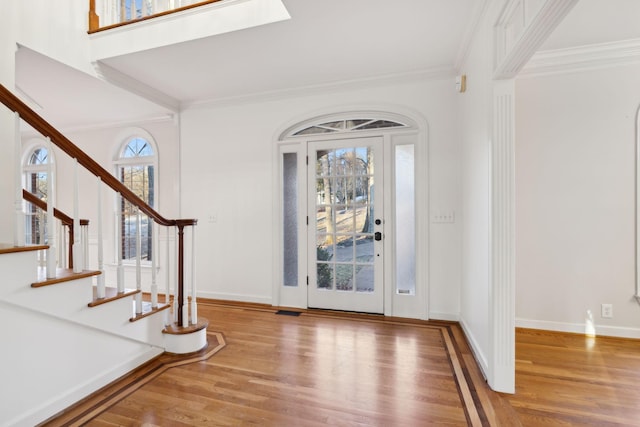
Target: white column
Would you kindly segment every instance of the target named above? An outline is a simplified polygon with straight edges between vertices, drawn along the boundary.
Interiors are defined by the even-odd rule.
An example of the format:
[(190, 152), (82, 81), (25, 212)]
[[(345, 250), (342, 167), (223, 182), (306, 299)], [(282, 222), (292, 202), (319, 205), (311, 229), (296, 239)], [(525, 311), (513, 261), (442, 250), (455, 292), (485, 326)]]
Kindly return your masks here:
[(489, 301), (490, 331), (489, 383), (493, 390), (508, 393), (515, 393), (515, 106), (515, 87), (514, 80), (496, 81), (493, 88), (493, 133), (491, 159), (491, 192), (490, 297)]
[(102, 273), (97, 276), (97, 298), (105, 298), (106, 294), (105, 283), (104, 258), (103, 249), (103, 232), (102, 209), (102, 182), (100, 176), (97, 179), (97, 195), (98, 199), (97, 204), (98, 214), (97, 219), (98, 243), (98, 270)]
[(120, 193), (118, 193), (116, 198), (117, 202), (116, 211), (116, 225), (117, 235), (116, 239), (117, 257), (117, 266), (116, 270), (117, 274), (117, 289), (118, 293), (124, 293), (124, 268), (122, 260), (123, 258), (123, 250), (122, 246), (123, 238), (122, 222), (123, 218), (122, 211), (122, 207), (123, 199)]
[(49, 249), (47, 251), (47, 278), (54, 278), (56, 275), (56, 247), (55, 243), (56, 235), (56, 227), (54, 213), (54, 188), (53, 184), (54, 180), (52, 163), (53, 155), (52, 145), (50, 140), (47, 136), (47, 151), (48, 149), (47, 162), (47, 220), (46, 224)]
[(77, 159), (74, 159), (74, 214), (73, 218), (74, 230), (73, 255), (73, 272), (78, 273), (84, 269), (83, 258), (83, 249), (81, 243), (81, 233), (79, 213), (79, 178), (78, 173), (79, 167)]
[(25, 215), (23, 207), (24, 205), (22, 194), (23, 185), (22, 184), (22, 152), (20, 128), (20, 122), (21, 120), (19, 115), (16, 111), (14, 114), (14, 122), (15, 132), (14, 136), (15, 140), (14, 155), (15, 160), (14, 171), (15, 176), (14, 180), (15, 190), (15, 199), (14, 197), (15, 213), (14, 240), (14, 246), (25, 246)]
[(191, 267), (191, 322), (196, 325), (198, 321), (197, 316), (196, 286), (196, 254), (195, 247), (196, 249), (195, 240), (195, 225), (191, 226), (192, 234)]
[(142, 314), (142, 295), (141, 293), (142, 289), (141, 270), (141, 248), (142, 250), (141, 240), (142, 236), (141, 231), (141, 217), (140, 210), (136, 208), (136, 288), (139, 292), (135, 295), (136, 307), (136, 314)]

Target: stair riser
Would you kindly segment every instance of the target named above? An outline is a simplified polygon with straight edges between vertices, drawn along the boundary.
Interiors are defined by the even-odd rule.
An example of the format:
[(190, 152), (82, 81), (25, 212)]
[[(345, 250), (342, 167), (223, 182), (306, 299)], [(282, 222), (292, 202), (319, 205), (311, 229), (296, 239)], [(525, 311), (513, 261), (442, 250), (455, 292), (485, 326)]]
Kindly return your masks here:
[(2, 273), (2, 279), (0, 287), (0, 298), (12, 293), (37, 280), (37, 252), (33, 251), (27, 251), (5, 254), (0, 255), (0, 270)]

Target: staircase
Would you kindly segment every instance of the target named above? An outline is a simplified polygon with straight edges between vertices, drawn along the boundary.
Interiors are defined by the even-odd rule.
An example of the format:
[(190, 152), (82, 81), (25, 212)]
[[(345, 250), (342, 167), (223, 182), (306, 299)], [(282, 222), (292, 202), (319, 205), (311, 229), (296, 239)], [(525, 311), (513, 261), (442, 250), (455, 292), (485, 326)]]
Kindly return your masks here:
[[(195, 268), (195, 233), (196, 219), (170, 219), (162, 216), (4, 87), (0, 84), (0, 102), (14, 113), (16, 125), (16, 153), (20, 153), (19, 122), (24, 121), (75, 161), (76, 169), (73, 228), (74, 232), (70, 241), (68, 269), (55, 268), (55, 251), (47, 246), (25, 246), (24, 239), (23, 193), (18, 162), (14, 222), (15, 231), (13, 244), (0, 244), (0, 321), (2, 325), (2, 357), (0, 367), (0, 426), (30, 426), (40, 423), (139, 366), (163, 353), (187, 354), (197, 352), (207, 346), (207, 320), (197, 316)], [(77, 170), (80, 166), (95, 176), (99, 187), (97, 203), (101, 204), (100, 189), (104, 187), (115, 195), (120, 204), (124, 199), (137, 208), (138, 212), (144, 213), (158, 226), (166, 230), (166, 295), (171, 296), (172, 303), (158, 304), (158, 287), (153, 276), (151, 287), (151, 303), (142, 301), (140, 273), (140, 250), (137, 250), (135, 290), (125, 286), (120, 254), (116, 288), (105, 287), (103, 272), (83, 270), (84, 260), (80, 220), (78, 216), (78, 187)], [(46, 222), (53, 225), (54, 207), (49, 205)], [(171, 241), (176, 244), (174, 258), (169, 260)], [(189, 284), (185, 280), (187, 268), (191, 270)], [(99, 254), (98, 268), (102, 269), (103, 261)], [(40, 261), (46, 258), (48, 266), (40, 266)], [(97, 228), (103, 229), (99, 215)], [(102, 244), (99, 236), (98, 243), (100, 254)], [(47, 256), (37, 254), (47, 249)], [(190, 241), (190, 251), (186, 246), (185, 241)]]

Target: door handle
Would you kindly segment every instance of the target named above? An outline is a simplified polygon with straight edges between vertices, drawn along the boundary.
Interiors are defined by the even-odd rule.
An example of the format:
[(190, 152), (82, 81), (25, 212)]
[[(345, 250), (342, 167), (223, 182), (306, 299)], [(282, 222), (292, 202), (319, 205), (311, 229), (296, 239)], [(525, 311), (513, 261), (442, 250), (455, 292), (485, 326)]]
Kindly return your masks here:
[(382, 233), (380, 232), (376, 232), (375, 231), (374, 238), (377, 241), (381, 241), (382, 239)]

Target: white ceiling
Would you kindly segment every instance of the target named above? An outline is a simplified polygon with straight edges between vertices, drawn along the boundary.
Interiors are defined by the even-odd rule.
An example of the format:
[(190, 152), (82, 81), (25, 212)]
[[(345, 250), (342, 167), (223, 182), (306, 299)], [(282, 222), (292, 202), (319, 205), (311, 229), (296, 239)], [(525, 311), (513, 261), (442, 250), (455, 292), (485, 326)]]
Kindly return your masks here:
[(207, 100), (215, 100), (372, 77), (443, 68), (453, 70), (455, 61), (474, 10), (475, 0), (395, 0), (391, 2), (380, 0), (282, 0), (291, 16), (290, 20), (221, 35), (104, 60), (107, 65), (149, 85), (186, 104)]
[[(484, 0), (282, 0), (291, 15), (290, 20), (103, 60), (104, 64), (169, 96), (183, 106), (328, 85), (362, 79), (371, 79), (417, 73), (453, 74), (467, 43), (470, 30)], [(43, 108), (38, 112), (56, 126), (64, 129), (161, 118), (171, 114), (169, 110), (24, 48), (17, 53), (16, 81), (19, 88)], [(580, 0), (564, 21), (544, 44), (542, 49), (553, 49), (640, 37), (640, 0)]]

